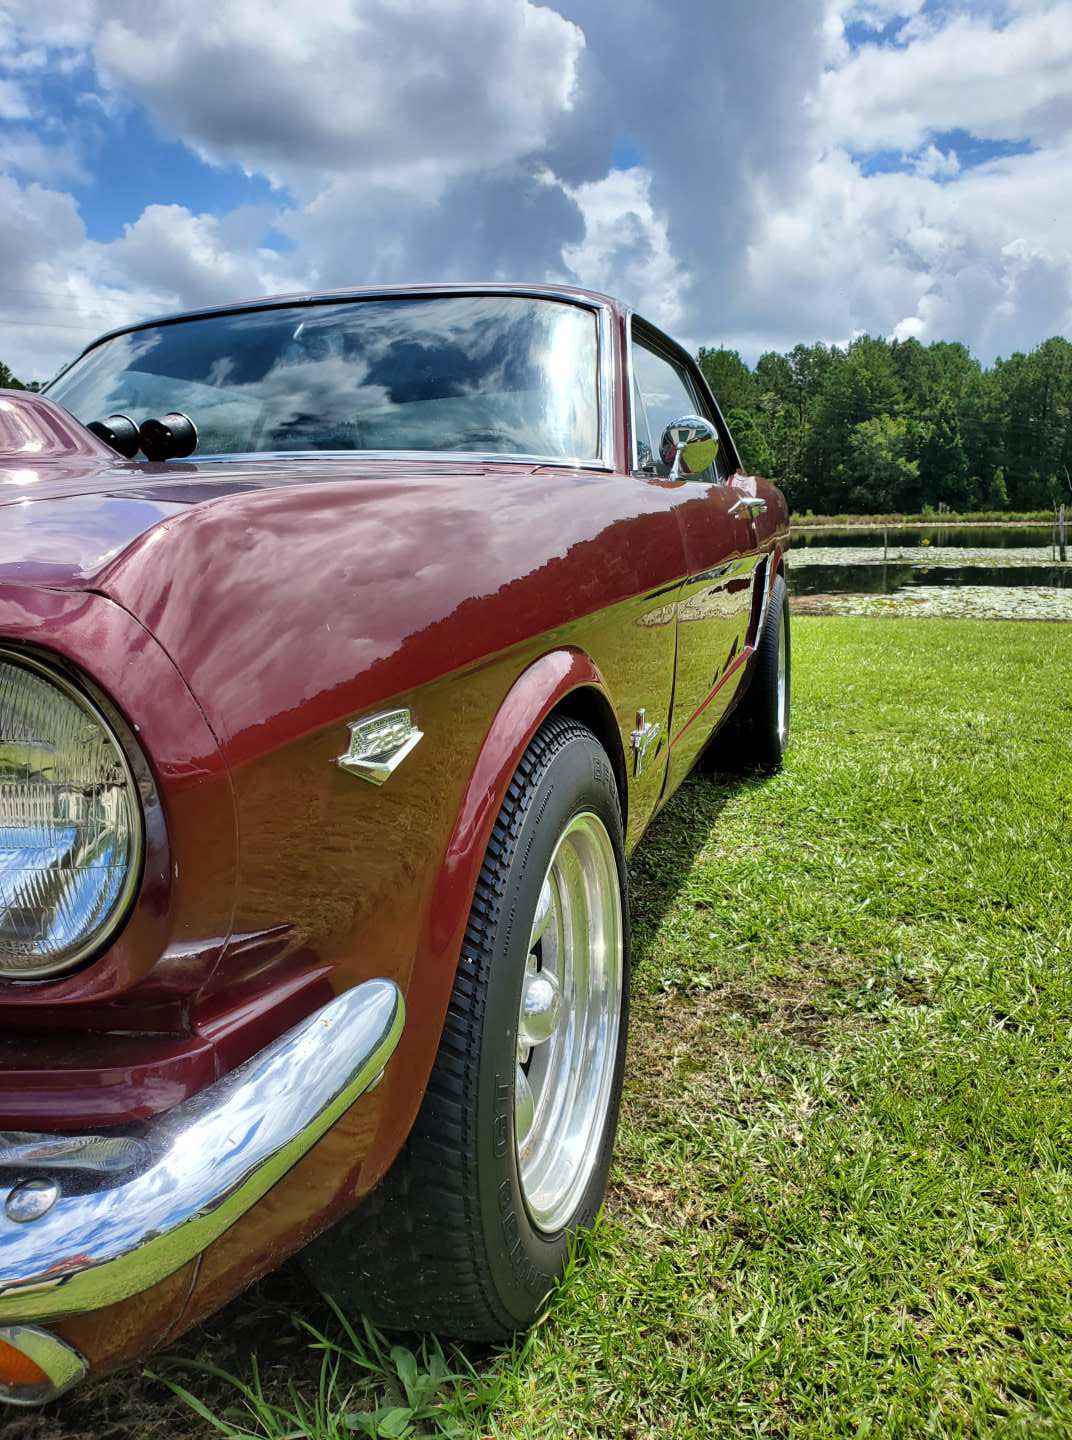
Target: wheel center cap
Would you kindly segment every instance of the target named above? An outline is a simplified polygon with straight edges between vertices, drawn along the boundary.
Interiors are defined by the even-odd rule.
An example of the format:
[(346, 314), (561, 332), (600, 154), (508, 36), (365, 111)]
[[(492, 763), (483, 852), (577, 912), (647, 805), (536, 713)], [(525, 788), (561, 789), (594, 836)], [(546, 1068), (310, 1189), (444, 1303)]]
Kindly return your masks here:
[(561, 992), (557, 979), (547, 971), (537, 971), (526, 976), (523, 990), (520, 1017), (520, 1038), (525, 1045), (532, 1046), (542, 1044), (551, 1037), (557, 1025), (561, 1011)]

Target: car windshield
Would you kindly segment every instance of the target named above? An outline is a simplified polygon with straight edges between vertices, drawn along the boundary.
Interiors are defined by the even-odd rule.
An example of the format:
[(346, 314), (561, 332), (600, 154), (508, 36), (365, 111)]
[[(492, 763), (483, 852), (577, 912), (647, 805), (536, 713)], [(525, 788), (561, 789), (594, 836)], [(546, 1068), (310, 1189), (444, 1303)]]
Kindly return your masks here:
[(50, 386), (47, 393), (84, 423), (122, 412), (138, 423), (174, 410), (187, 414), (197, 426), (199, 455), (251, 452), (396, 450), (482, 452), (566, 460), (599, 458), (599, 412), (596, 314), (590, 309), (562, 301), (515, 296), (447, 295), (284, 306), (200, 317), (139, 329), (104, 341), (78, 360)]

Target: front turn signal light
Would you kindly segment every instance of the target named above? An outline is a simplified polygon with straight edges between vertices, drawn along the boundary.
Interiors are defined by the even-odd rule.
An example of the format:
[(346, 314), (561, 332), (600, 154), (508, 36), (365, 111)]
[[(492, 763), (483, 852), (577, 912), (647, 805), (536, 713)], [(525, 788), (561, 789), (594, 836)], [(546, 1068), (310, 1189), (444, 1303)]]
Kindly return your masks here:
[(84, 1359), (76, 1350), (50, 1331), (31, 1325), (0, 1326), (0, 1403), (21, 1406), (42, 1405), (56, 1398), (85, 1376), (87, 1368)]

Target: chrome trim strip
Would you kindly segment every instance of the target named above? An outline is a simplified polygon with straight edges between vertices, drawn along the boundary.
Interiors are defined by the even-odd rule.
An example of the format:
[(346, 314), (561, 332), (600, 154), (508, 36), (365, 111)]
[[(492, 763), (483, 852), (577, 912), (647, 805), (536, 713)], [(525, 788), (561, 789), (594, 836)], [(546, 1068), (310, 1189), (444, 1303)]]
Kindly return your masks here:
[(764, 557), (761, 565), (762, 571), (762, 591), (760, 607), (755, 634), (752, 642), (753, 646), (757, 646), (764, 630), (768, 610), (773, 579), (771, 573), (770, 555)]
[[(222, 1079), (147, 1125), (143, 1136), (152, 1159), (131, 1177), (98, 1176), (90, 1186), (69, 1183), (60, 1171), (61, 1197), (40, 1219), (22, 1223), (0, 1220), (0, 1322), (49, 1319), (96, 1309), (138, 1293), (167, 1277), (204, 1249), (255, 1204), (379, 1078), (401, 1035), (404, 1021), (403, 995), (392, 981), (374, 978), (342, 994)], [(21, 1177), (9, 1170), (3, 1200)]]
[(629, 467), (631, 473), (637, 473), (639, 468), (639, 459), (637, 443), (637, 432), (635, 406), (635, 389), (633, 367), (632, 332), (633, 311), (629, 309), (625, 316), (625, 336), (624, 383), (626, 390), (630, 433), (629, 444), (630, 448)]
[(613, 338), (610, 309), (605, 305), (601, 305), (597, 312), (598, 348), (598, 395), (599, 463), (607, 469), (613, 468), (614, 458), (613, 415)]
[(542, 468), (613, 470), (613, 464), (600, 458), (585, 458), (499, 452), (414, 450), (368, 450), (253, 451), (196, 455), (185, 461), (174, 462), (179, 478), (188, 473), (190, 464), (219, 464), (236, 461), (247, 463), (284, 460), (319, 461), (351, 461), (448, 462), (456, 464), (508, 464)]

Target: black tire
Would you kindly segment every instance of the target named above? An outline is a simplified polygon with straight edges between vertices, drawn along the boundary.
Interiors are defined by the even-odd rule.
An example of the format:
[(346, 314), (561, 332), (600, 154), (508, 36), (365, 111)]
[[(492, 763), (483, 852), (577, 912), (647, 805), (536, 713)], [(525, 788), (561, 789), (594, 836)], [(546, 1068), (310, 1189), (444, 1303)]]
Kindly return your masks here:
[[(414, 1128), (392, 1169), (359, 1208), (319, 1239), (306, 1253), (306, 1265), (316, 1284), (347, 1309), (361, 1311), (381, 1327), (432, 1332), (475, 1341), (500, 1341), (534, 1322), (544, 1298), (565, 1267), (572, 1235), (593, 1222), (603, 1201), (616, 1129), (626, 1048), (629, 966), (628, 917), (622, 819), (613, 770), (606, 754), (589, 729), (566, 717), (552, 717), (542, 726), (524, 753), (494, 826), (477, 884), (440, 1048)], [(573, 818), (588, 811), (599, 817), (612, 841), (622, 904), (622, 1004), (608, 1105), (593, 1170), (573, 1214), (551, 1235), (533, 1226), (520, 1187), (514, 1129), (513, 1079), (517, 1066), (517, 1026), (530, 932), (541, 887), (559, 837)]]
[[(723, 728), (714, 738), (709, 757), (712, 767), (724, 770), (757, 770), (770, 773), (780, 769), (789, 741), (791, 705), (791, 628), (786, 582), (779, 573), (774, 579), (763, 630), (758, 641), (753, 671), (747, 690)], [(785, 673), (784, 698), (779, 693), (779, 644), (784, 643)]]

